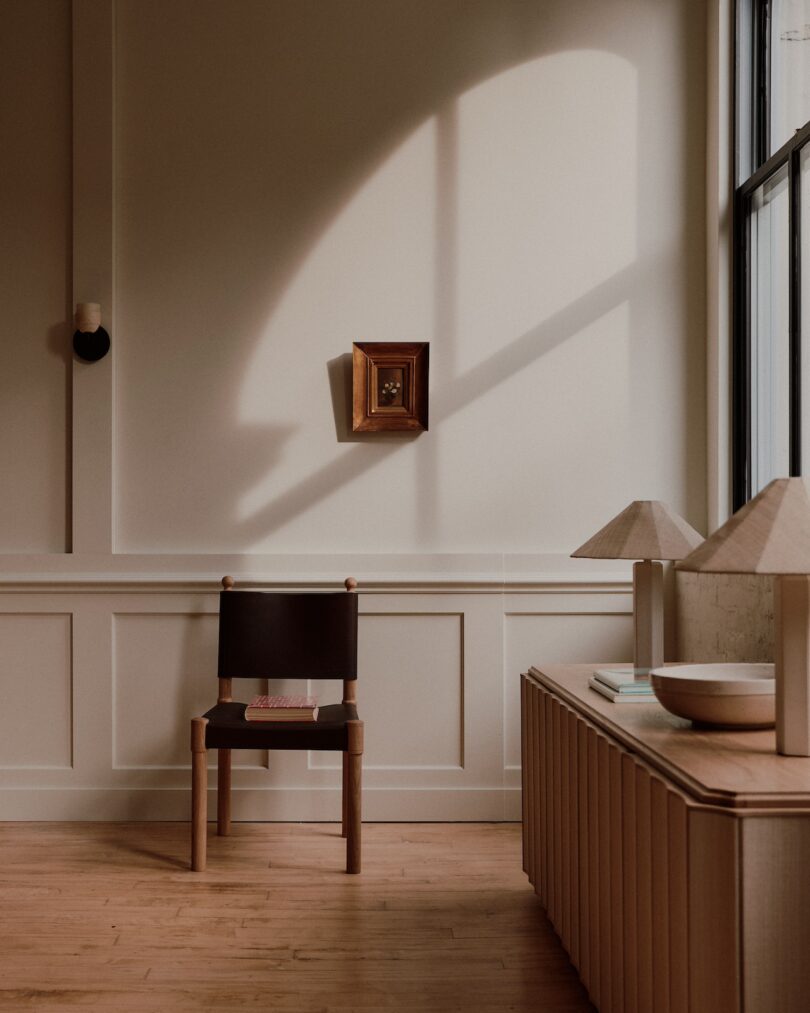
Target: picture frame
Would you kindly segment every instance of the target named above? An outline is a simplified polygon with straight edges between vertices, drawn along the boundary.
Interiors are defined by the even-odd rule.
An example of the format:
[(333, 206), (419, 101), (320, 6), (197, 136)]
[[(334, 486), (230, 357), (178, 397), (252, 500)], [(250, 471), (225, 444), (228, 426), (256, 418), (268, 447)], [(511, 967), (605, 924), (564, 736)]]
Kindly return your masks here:
[(400, 431), (415, 432), (428, 430), (428, 389), (429, 343), (425, 342), (364, 342), (353, 344), (353, 410), (352, 429), (356, 432)]

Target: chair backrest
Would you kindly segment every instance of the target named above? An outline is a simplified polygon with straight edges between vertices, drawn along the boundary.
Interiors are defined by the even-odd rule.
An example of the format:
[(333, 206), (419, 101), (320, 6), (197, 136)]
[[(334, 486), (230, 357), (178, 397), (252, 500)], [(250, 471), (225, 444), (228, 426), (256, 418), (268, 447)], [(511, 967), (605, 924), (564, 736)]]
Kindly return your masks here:
[(226, 590), (220, 593), (219, 646), (218, 675), (220, 679), (247, 678), (290, 679), (336, 679), (348, 681), (357, 679), (357, 596), (352, 593), (286, 593)]

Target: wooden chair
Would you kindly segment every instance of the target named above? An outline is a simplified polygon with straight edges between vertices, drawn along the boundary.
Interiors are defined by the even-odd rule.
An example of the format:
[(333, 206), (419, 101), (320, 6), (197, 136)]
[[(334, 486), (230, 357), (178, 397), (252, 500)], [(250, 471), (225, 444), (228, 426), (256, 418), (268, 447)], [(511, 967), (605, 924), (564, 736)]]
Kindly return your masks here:
[[(346, 593), (280, 593), (233, 589), (233, 577), (224, 577), (220, 601), (218, 678), (219, 692), (217, 705), (191, 722), (192, 775), (192, 870), (201, 872), (206, 866), (207, 794), (207, 749), (218, 749), (217, 834), (229, 835), (231, 820), (231, 750), (236, 749), (280, 749), (333, 750), (343, 752), (343, 810), (342, 833), (347, 843), (346, 872), (359, 874), (361, 865), (361, 788), (363, 729), (356, 706), (357, 650), (357, 597), (353, 592), (358, 583), (350, 577), (345, 581)], [(277, 679), (343, 679), (343, 699), (341, 704), (320, 706), (316, 722), (247, 722), (244, 717), (245, 705), (232, 700), (232, 680), (239, 677)]]

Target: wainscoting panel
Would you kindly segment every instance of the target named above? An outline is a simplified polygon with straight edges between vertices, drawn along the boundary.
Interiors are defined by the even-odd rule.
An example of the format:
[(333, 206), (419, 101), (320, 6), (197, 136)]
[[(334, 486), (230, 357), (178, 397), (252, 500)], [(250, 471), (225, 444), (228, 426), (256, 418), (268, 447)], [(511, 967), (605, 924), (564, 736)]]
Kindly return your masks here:
[(12, 770), (31, 768), (70, 768), (73, 762), (72, 636), (71, 614), (0, 613), (0, 683), (4, 690), (3, 706), (0, 710), (0, 767)]
[[(461, 769), (464, 765), (464, 680), (463, 613), (427, 612), (364, 613), (359, 620), (358, 699), (366, 726), (364, 770)], [(316, 752), (311, 759), (311, 767), (339, 769), (340, 758)]]
[(632, 603), (629, 595), (598, 596), (570, 595), (565, 598), (535, 595), (532, 601), (522, 600), (510, 602), (505, 617), (504, 705), (505, 717), (505, 741), (504, 764), (507, 769), (519, 770), (521, 761), (520, 720), (520, 686), (519, 675), (533, 665), (541, 667), (543, 663), (572, 663), (598, 661), (606, 663), (627, 662), (632, 656)]
[[(202, 714), (217, 701), (217, 617), (215, 613), (116, 613), (113, 617), (113, 765), (117, 768), (187, 768), (189, 763), (189, 716)], [(234, 753), (234, 764), (258, 767), (266, 764), (265, 753), (258, 751)], [(265, 683), (253, 679), (236, 683), (240, 700), (265, 690)]]
[[(174, 571), (163, 576), (78, 581), (52, 574), (0, 590), (0, 665), (5, 685), (17, 687), (0, 717), (0, 801), (6, 819), (188, 819), (190, 801), (189, 719), (215, 702), (218, 598), (214, 579), (182, 578)], [(551, 660), (619, 660), (630, 654), (629, 594), (626, 582), (518, 585), (513, 593), (495, 582), (453, 580), (392, 580), (360, 590), (359, 704), (366, 727), (363, 807), (366, 820), (497, 820), (521, 818), (518, 679), (529, 666)], [(341, 777), (339, 753), (265, 753), (235, 754), (233, 814), (236, 820), (339, 819)], [(233, 684), (237, 700), (256, 693), (304, 691), (306, 683), (252, 681)], [(311, 684), (326, 703), (340, 698), (340, 683)], [(217, 756), (209, 752), (209, 788), (213, 807)], [(302, 586), (289, 579), (256, 584), (284, 590)], [(333, 583), (307, 580), (306, 588), (335, 590)]]

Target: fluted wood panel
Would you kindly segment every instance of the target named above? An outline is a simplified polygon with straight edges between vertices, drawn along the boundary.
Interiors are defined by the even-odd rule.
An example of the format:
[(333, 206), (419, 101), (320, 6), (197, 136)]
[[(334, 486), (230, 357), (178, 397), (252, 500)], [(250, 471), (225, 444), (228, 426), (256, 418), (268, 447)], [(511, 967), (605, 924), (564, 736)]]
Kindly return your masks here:
[[(783, 808), (774, 806), (784, 780), (810, 770), (789, 757), (790, 768), (766, 766), (777, 788), (760, 793), (761, 806), (710, 804), (676, 779), (672, 766), (657, 766), (661, 755), (651, 749), (642, 754), (646, 735), (660, 737), (668, 716), (647, 706), (648, 724), (633, 707), (607, 707), (587, 686), (587, 674), (575, 665), (531, 670), (522, 687), (526, 776), (524, 839), (527, 867), (535, 871), (534, 886), (594, 1003), (601, 1013), (806, 1013), (810, 1008), (810, 922), (806, 913), (810, 904), (810, 806), (795, 791)], [(703, 739), (672, 719), (669, 734), (705, 755), (700, 773), (715, 794), (718, 767), (725, 771), (729, 753), (748, 758), (746, 770), (756, 775), (766, 757), (761, 740), (755, 752), (738, 736), (726, 733)]]
[(688, 854), (687, 807), (682, 797), (670, 791), (667, 796), (669, 839), (669, 917), (672, 928), (668, 935), (670, 970), (670, 1006), (672, 1013), (687, 1013), (689, 1007), (687, 970), (689, 966), (688, 939)]
[(625, 1008), (628, 1013), (639, 1013), (637, 968), (638, 964), (638, 891), (636, 793), (636, 764), (631, 755), (623, 754), (621, 760), (621, 830), (623, 845), (622, 876), (623, 928), (622, 934), (623, 946), (622, 968), (624, 981)]
[[(670, 935), (672, 931), (669, 915), (668, 869), (669, 865), (668, 844), (669, 838), (667, 796), (667, 788), (660, 779), (651, 776), (650, 781), (651, 898), (651, 927), (650, 938), (652, 945), (653, 1013), (669, 1013), (670, 1007), (671, 978), (669, 958)], [(668, 983), (666, 988), (659, 987), (662, 982)]]
[[(689, 967), (690, 1009), (698, 1013), (735, 1013), (742, 1008), (740, 982), (740, 941), (739, 937), (740, 909), (739, 883), (740, 877), (739, 829), (740, 821), (732, 816), (719, 816), (707, 811), (697, 810), (690, 813), (689, 826)], [(765, 1006), (761, 1013), (777, 1013), (775, 1008)]]
[(580, 823), (578, 801), (578, 786), (580, 778), (580, 748), (579, 725), (575, 713), (568, 711), (569, 753), (570, 761), (569, 784), (570, 794), (568, 812), (570, 848), (570, 896), (571, 914), (570, 931), (572, 959), (576, 966), (579, 960), (581, 923), (580, 912)]
[(599, 973), (599, 993), (604, 1011), (613, 1013), (611, 978), (612, 967), (611, 938), (610, 881), (612, 877), (611, 852), (609, 830), (609, 782), (608, 743), (604, 736), (596, 735), (596, 775), (594, 779), (597, 791), (598, 804), (596, 846), (596, 878), (598, 893), (598, 908), (599, 912), (597, 944), (600, 950)]
[(746, 915), (743, 944), (744, 960), (742, 970), (746, 1000), (761, 1009), (790, 1010), (810, 1008), (810, 966), (807, 943), (810, 902), (810, 879), (806, 874), (810, 843), (810, 823), (793, 815), (786, 815), (777, 818), (748, 820), (742, 825), (741, 842), (745, 872), (742, 882), (742, 905)]
[(610, 900), (611, 980), (611, 998), (612, 1008), (620, 1013), (625, 1009), (624, 998), (624, 977), (621, 972), (623, 949), (623, 933), (622, 928), (623, 912), (622, 881), (619, 872), (622, 868), (624, 848), (621, 833), (621, 752), (612, 742), (609, 746), (608, 761), (609, 785), (609, 818), (610, 870), (608, 879)]
[(687, 894), (688, 849), (687, 802), (680, 793), (562, 701), (528, 678), (522, 686), (525, 809), (524, 832), (525, 863), (531, 882), (600, 1013), (687, 1013), (690, 1009), (688, 991), (689, 954)]

